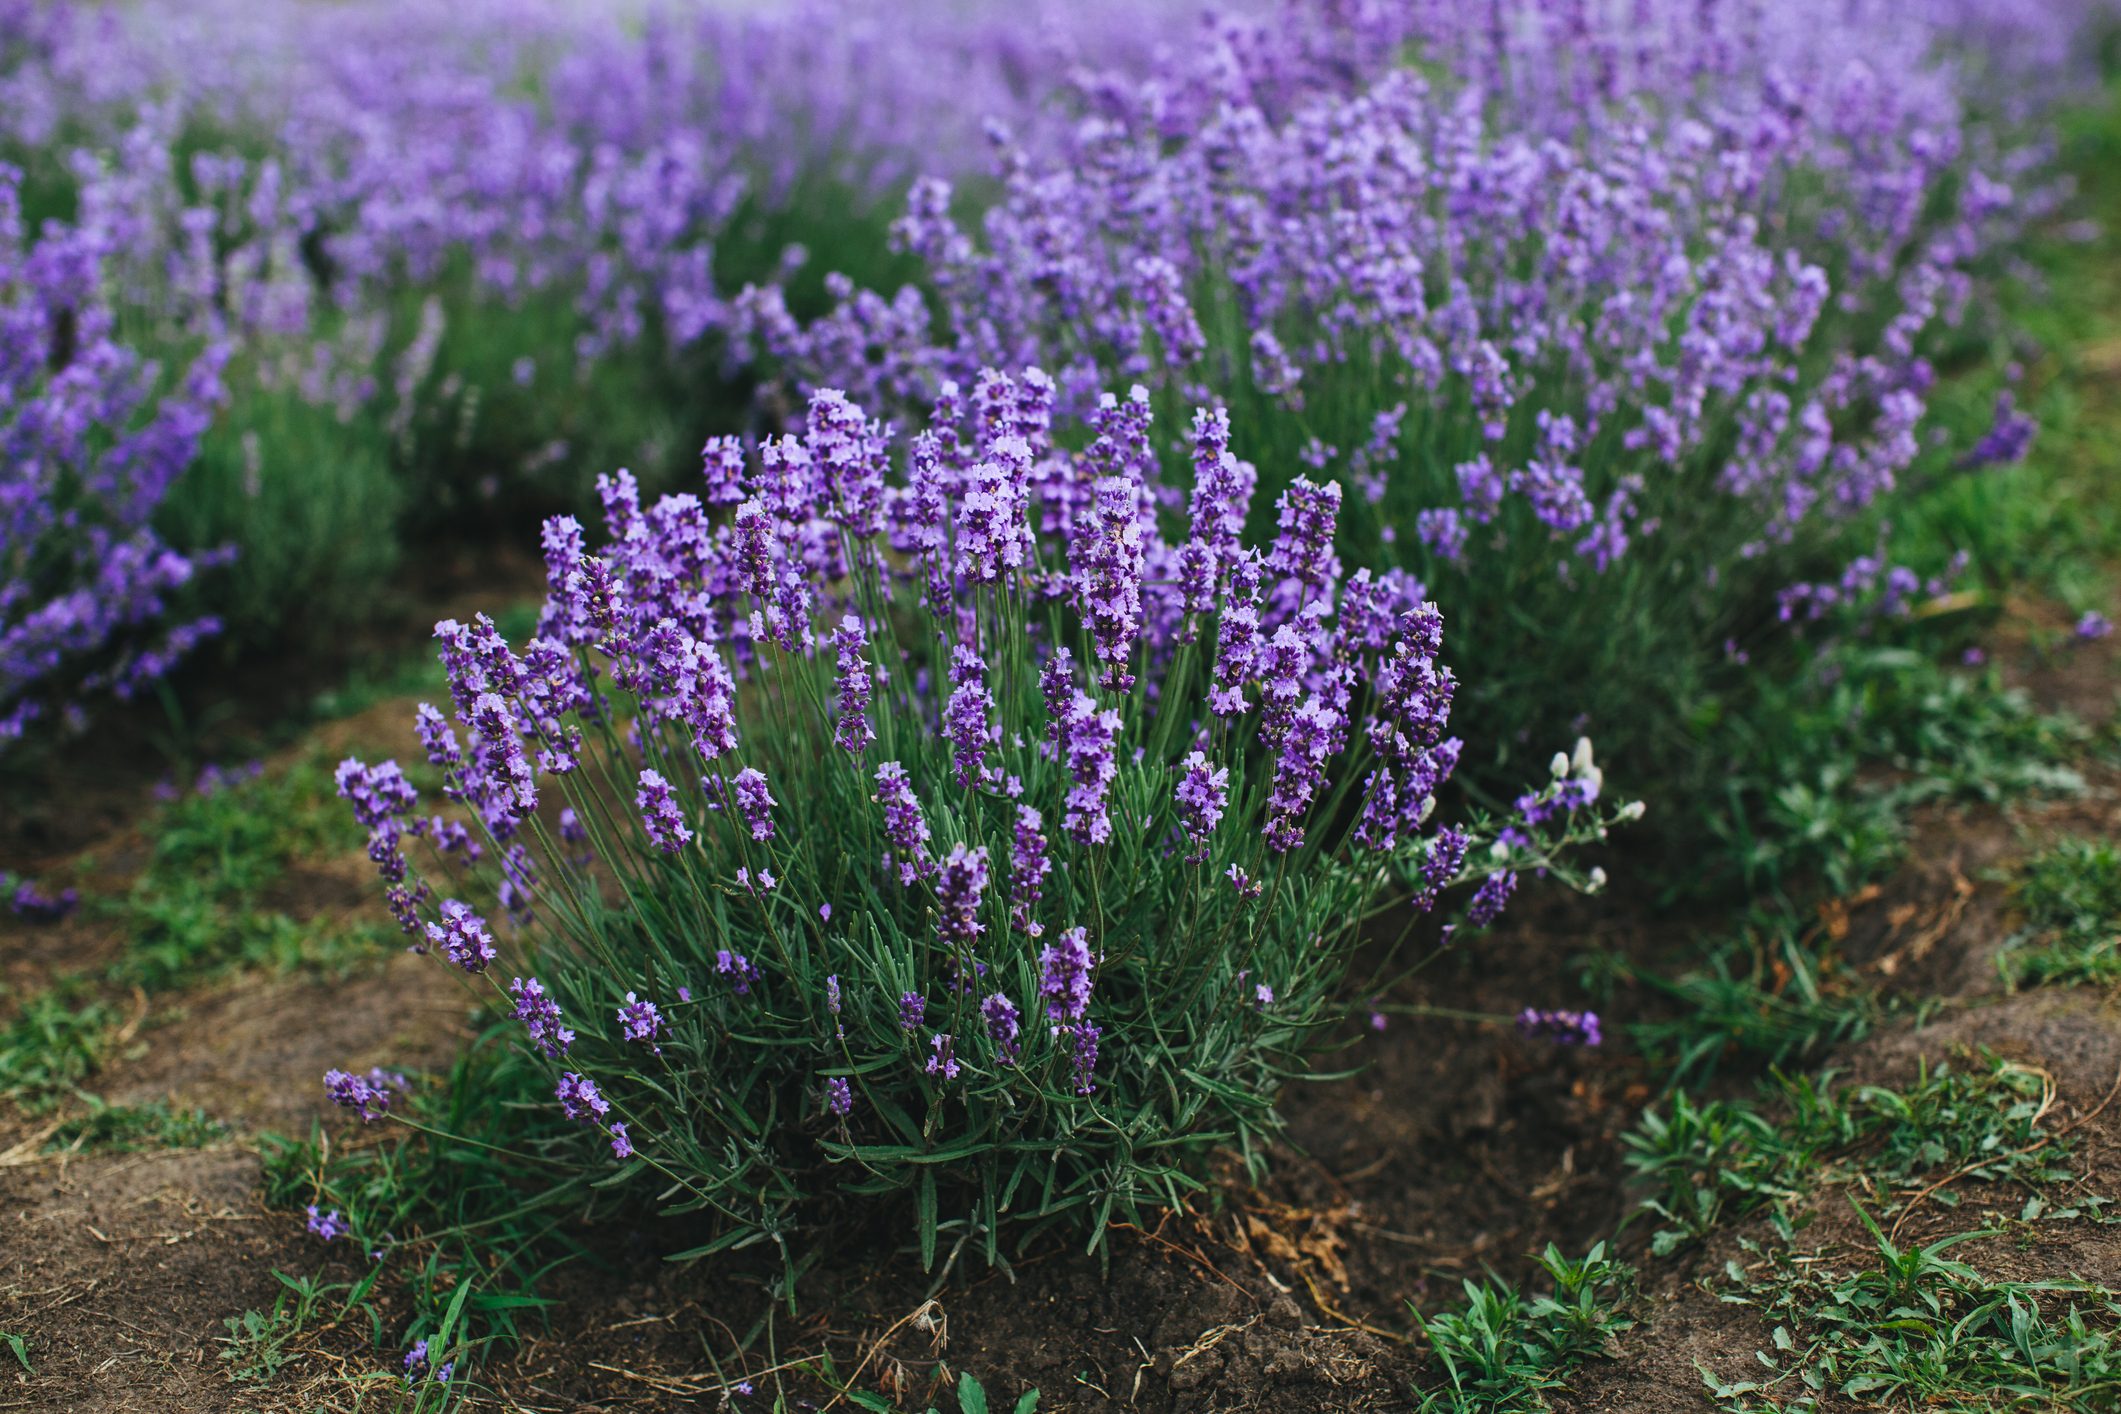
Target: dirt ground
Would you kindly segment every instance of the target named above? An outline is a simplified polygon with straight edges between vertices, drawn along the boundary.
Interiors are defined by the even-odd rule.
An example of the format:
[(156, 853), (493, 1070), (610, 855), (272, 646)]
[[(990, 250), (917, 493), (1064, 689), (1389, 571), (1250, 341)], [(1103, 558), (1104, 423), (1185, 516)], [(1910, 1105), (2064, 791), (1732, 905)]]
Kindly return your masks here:
[[(1229, 1180), (1190, 1217), (1109, 1232), (1105, 1255), (1044, 1247), (1016, 1260), (1012, 1278), (976, 1267), (934, 1291), (897, 1230), (847, 1231), (744, 1354), (738, 1339), (767, 1313), (767, 1265), (742, 1257), (670, 1265), (671, 1230), (641, 1212), (604, 1219), (573, 1234), (591, 1251), (540, 1285), (554, 1303), (523, 1344), (476, 1373), (491, 1407), (546, 1411), (722, 1409), (833, 1407), (829, 1394), (789, 1362), (829, 1352), (841, 1374), (911, 1410), (956, 1407), (943, 1387), (959, 1370), (976, 1374), (999, 1406), (1036, 1387), (1045, 1411), (1411, 1410), (1434, 1381), (1409, 1306), (1435, 1311), (1486, 1270), (1520, 1281), (1549, 1240), (1574, 1254), (1615, 1231), (1639, 1198), (1626, 1185), (1620, 1138), (1653, 1099), (1653, 1079), (1623, 1044), (1592, 1051), (1530, 1045), (1497, 1025), (1396, 1018), (1380, 1033), (1361, 1027), (1334, 1065), (1361, 1064), (1356, 1076), (1287, 1091), (1288, 1140), (1258, 1188)], [(352, 1281), (362, 1255), (309, 1237), (298, 1214), (264, 1210), (251, 1135), (348, 1131), (324, 1104), (319, 1078), (329, 1066), (441, 1066), (468, 1034), (465, 1004), (427, 959), (395, 955), (340, 981), (252, 974), (137, 1003), (124, 1049), (92, 1083), (111, 1102), (197, 1105), (232, 1126), (229, 1142), (201, 1150), (104, 1155), (43, 1152), (50, 1118), (0, 1111), (0, 1330), (26, 1338), (33, 1375), (0, 1348), (0, 1411), (390, 1409), (408, 1303), (383, 1282), (384, 1351), (362, 1329), (315, 1330), (270, 1384), (235, 1384), (221, 1355), (229, 1319), (270, 1308), (284, 1288), (274, 1273)], [(1825, 1059), (1858, 1080), (1895, 1081), (1965, 1045), (1984, 1045), (2053, 1074), (2065, 1123), (2090, 1114), (2121, 1080), (2121, 1017), (2096, 990), (2004, 995), (1992, 957), (2011, 922), (1997, 867), (2057, 833), (2110, 833), (2121, 818), (2121, 790), (2108, 772), (2082, 797), (2009, 809), (1938, 807), (1921, 816), (1907, 865), (1881, 887), (1821, 909), (1820, 929), (1860, 971), (1906, 996), (1944, 999), (1921, 1028), (1904, 1020)], [(1617, 1242), (1644, 1270), (1639, 1326), (1579, 1373), (1557, 1407), (1584, 1411), (1701, 1408), (1703, 1367), (1735, 1379), (1767, 1339), (1752, 1311), (1722, 1302), (1712, 1288), (1747, 1227), (1670, 1260), (1651, 1261), (1643, 1223)], [(1578, 959), (1591, 939), (1646, 962), (1684, 949), (1684, 923), (1642, 921), (1612, 903), (1528, 902), (1507, 927), (1469, 951), (1444, 957), (1393, 1000), (1490, 1012), (1577, 1002)], [(2121, 1240), (2088, 1219), (2041, 1224), (2036, 1244), (1995, 1239), (1954, 1251), (1988, 1272), (2121, 1279)], [(57, 970), (89, 967), (117, 945), (108, 923), (89, 911), (52, 927), (0, 919), (0, 975), (18, 995)], [(2042, 701), (2095, 719), (2111, 708), (2114, 658), (2087, 652), (2023, 674)], [(2121, 1104), (2077, 1130), (2081, 1190), (2121, 1197)], [(119, 811), (117, 824), (70, 843), (97, 858), (96, 889), (119, 889), (144, 852)], [(394, 701), (330, 730), (338, 741), (397, 741), (408, 705)], [(328, 861), (299, 882), (320, 909), (374, 909)], [(1975, 1223), (1985, 1196), (1970, 1180), (1957, 1210), (1931, 1205), (1908, 1220), (1922, 1238)], [(1844, 1192), (1826, 1190), (1806, 1242), (1844, 1243), (1858, 1230)], [(1609, 1037), (1660, 1005), (1645, 989), (1622, 989), (1607, 1017)]]

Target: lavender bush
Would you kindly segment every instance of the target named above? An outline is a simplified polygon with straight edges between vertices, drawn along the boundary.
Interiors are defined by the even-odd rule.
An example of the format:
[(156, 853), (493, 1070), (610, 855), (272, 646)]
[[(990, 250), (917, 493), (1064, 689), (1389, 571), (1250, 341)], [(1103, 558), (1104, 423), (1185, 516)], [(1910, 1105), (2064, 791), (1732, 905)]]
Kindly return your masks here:
[[(831, 384), (918, 418), (941, 382), (987, 364), (1037, 360), (1058, 369), (1060, 411), (1081, 417), (1115, 376), (1149, 379), (1165, 408), (1213, 399), (1229, 405), (1240, 450), (1286, 475), (1304, 462), (1348, 491), (1343, 546), (1365, 564), (1400, 564), (1467, 629), (1465, 667), (1484, 693), (1483, 776), (1578, 719), (1636, 760), (1684, 758), (1731, 662), (1772, 634), (1794, 589), (1837, 600), (1893, 574), (1902, 606), (1952, 573), (1949, 546), (1917, 565), (1861, 564), (1898, 489), (1922, 454), (1933, 365), (2026, 224), (2051, 210), (2063, 189), (2040, 175), (2046, 146), (1969, 112), (2064, 59), (2079, 12), (1998, 5), (1525, 5), (1323, 10), (1309, 27), (1230, 22), (1147, 81), (1085, 76), (1067, 152), (1049, 159), (1006, 140), (999, 148), (1004, 195), (972, 233), (957, 222), (947, 181), (916, 183), (894, 232), (926, 264), (926, 293), (850, 291), (830, 315), (805, 325), (766, 287), (739, 297), (751, 337), (797, 387)], [(1985, 444), (2022, 454), (2029, 430), (2005, 408)]]
[(0, 166), (0, 747), (15, 740), (39, 717), (59, 717), (78, 727), (85, 719), (85, 703), (101, 693), (128, 699), (220, 626), (211, 616), (171, 623), (172, 596), (214, 559), (172, 552), (149, 524), (174, 478), (189, 462), (222, 394), (218, 376), (225, 351), (212, 347), (192, 365), (174, 394), (156, 403), (157, 368), (112, 338), (112, 315), (99, 290), (99, 248), (76, 232), (55, 228), (33, 242), (26, 238), (20, 209), (18, 171)]
[[(486, 620), (438, 625), (452, 710), (422, 705), (417, 729), (454, 810), (429, 816), (397, 762), (339, 769), (404, 929), (510, 1010), (556, 1077), (556, 1103), (676, 1210), (707, 1209), (727, 1224), (711, 1248), (792, 1237), (819, 1197), (910, 1194), (925, 1255), (997, 1249), (1005, 1220), (1088, 1225), (1094, 1247), (1110, 1216), (1183, 1200), (1212, 1145), (1257, 1157), (1275, 1127), (1275, 1088), (1350, 1004), (1347, 976), (1358, 941), (1404, 933), (1448, 891), (1477, 882), (1464, 927), (1492, 922), (1524, 870), (1595, 888), (1563, 855), (1641, 808), (1608, 803), (1587, 742), (1501, 816), (1444, 824), (1435, 801), (1459, 754), (1442, 617), (1401, 574), (1345, 573), (1332, 548), (1339, 491), (1298, 478), (1277, 500), (1271, 545), (1243, 542), (1257, 472), (1230, 454), (1228, 421), (1204, 408), (1191, 421), (1192, 497), (1159, 476), (1148, 393), (1105, 399), (1079, 452), (1052, 440), (1053, 381), (1030, 369), (942, 388), (938, 415), (907, 445), (836, 391), (813, 396), (804, 428), (746, 454), (733, 441), (709, 445), (704, 489), (643, 507), (624, 473), (604, 484), (610, 543), (594, 553), (569, 517), (544, 530), (552, 591), (533, 641), (511, 648)], [(334, 1071), (332, 1096), (370, 1118), (389, 1110), (390, 1088)]]

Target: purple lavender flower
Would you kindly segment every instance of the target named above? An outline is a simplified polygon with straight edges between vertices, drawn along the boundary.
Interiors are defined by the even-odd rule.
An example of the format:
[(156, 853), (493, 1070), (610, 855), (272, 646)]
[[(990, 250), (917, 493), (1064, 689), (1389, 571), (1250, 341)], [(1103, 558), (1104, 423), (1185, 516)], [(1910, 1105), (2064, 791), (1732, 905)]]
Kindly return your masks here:
[(977, 917), (980, 900), (988, 884), (988, 850), (983, 846), (969, 850), (960, 842), (943, 862), (935, 885), (939, 916), (937, 925), (938, 935), (945, 944), (957, 950), (970, 950), (986, 930)]
[(341, 1218), (337, 1209), (321, 1214), (318, 1205), (308, 1205), (307, 1210), (307, 1230), (324, 1242), (332, 1242), (350, 1232), (350, 1225)]
[(657, 1055), (661, 1053), (656, 1041), (664, 1021), (653, 1002), (639, 1001), (633, 991), (626, 994), (626, 1004), (618, 1010), (617, 1017), (627, 1040), (649, 1044)]
[(636, 803), (651, 841), (664, 852), (675, 852), (684, 848), (693, 836), (676, 801), (672, 787), (659, 773), (645, 768), (640, 774)]
[(917, 992), (902, 993), (900, 1005), (900, 1023), (903, 1029), (910, 1034), (916, 1032), (925, 1020), (926, 1006), (925, 1001)]
[(1599, 1018), (1596, 1013), (1559, 1010), (1539, 1010), (1528, 1007), (1517, 1016), (1516, 1024), (1520, 1034), (1530, 1039), (1544, 1039), (1558, 1044), (1596, 1046), (1602, 1042)]
[(574, 1033), (562, 1025), (560, 1010), (536, 977), (526, 980), (517, 977), (510, 985), (510, 993), (516, 999), (515, 1018), (523, 1022), (533, 1043), (549, 1058), (559, 1059), (573, 1043)]
[(882, 804), (885, 818), (884, 831), (898, 866), (902, 884), (912, 885), (932, 868), (926, 851), (930, 833), (906, 772), (898, 762), (889, 762), (879, 766), (875, 777), (879, 790), (872, 800)]
[(827, 1083), (828, 1107), (831, 1113), (843, 1119), (850, 1115), (853, 1105), (853, 1099), (850, 1082), (845, 1077), (829, 1077)]
[(1986, 466), (2014, 463), (2022, 460), (2039, 431), (2037, 420), (2015, 410), (2013, 394), (2007, 389), (1999, 393), (1995, 406), (1992, 426), (1960, 462), (1960, 468), (1968, 470)]
[(1122, 724), (1117, 709), (1100, 709), (1090, 696), (1077, 692), (1066, 721), (1065, 762), (1075, 783), (1067, 794), (1063, 826), (1080, 844), (1103, 844), (1110, 839), (1112, 824), (1105, 808), (1107, 795), (1116, 776), (1115, 742)]
[(1273, 987), (1266, 983), (1255, 984), (1255, 1007), (1262, 1012), (1275, 1003), (1275, 995)]
[(834, 1020), (836, 1038), (844, 1040), (845, 1036), (843, 1023), (840, 1018), (842, 1013), (842, 995), (838, 975), (829, 975), (826, 980), (826, 989), (828, 1008)]
[(949, 675), (955, 688), (943, 713), (944, 735), (955, 745), (954, 760), (958, 783), (969, 789), (983, 780), (985, 753), (991, 732), (989, 718), (995, 702), (985, 686), (985, 665), (975, 648), (965, 642), (955, 647)]
[(608, 1102), (602, 1097), (593, 1081), (573, 1072), (563, 1074), (555, 1092), (565, 1117), (583, 1123), (601, 1123), (610, 1108)]
[(1040, 900), (1043, 882), (1052, 867), (1047, 838), (1041, 831), (1041, 813), (1031, 807), (1019, 805), (1014, 826), (1014, 848), (1010, 859), (1011, 879), (1012, 924), (1034, 940), (1043, 934), (1043, 926), (1032, 917), (1032, 906)]
[(388, 1086), (347, 1072), (334, 1069), (326, 1073), (324, 1080), (328, 1095), (335, 1105), (355, 1109), (365, 1124), (381, 1117), (390, 1108), (391, 1096)]
[(1483, 927), (1490, 925), (1503, 911), (1516, 885), (1517, 877), (1513, 870), (1490, 875), (1476, 892), (1467, 909), (1466, 921), (1470, 926)]
[(1327, 784), (1322, 767), (1337, 749), (1341, 730), (1341, 716), (1313, 695), (1295, 714), (1277, 760), (1268, 805), (1268, 820), (1262, 828), (1270, 849), (1280, 854), (1301, 845), (1304, 836), (1303, 821), (1318, 791)]
[(981, 1014), (986, 1024), (989, 1038), (995, 1045), (997, 1054), (1005, 1065), (1015, 1065), (1019, 1053), (1020, 1011), (1004, 993), (993, 993), (981, 1003)]
[(1279, 532), (1266, 562), (1267, 571), (1278, 578), (1294, 578), (1313, 591), (1340, 579), (1340, 565), (1330, 546), (1342, 494), (1339, 482), (1317, 485), (1299, 475), (1276, 502)]
[(2074, 625), (2074, 633), (2081, 640), (2092, 641), (2106, 637), (2113, 632), (2113, 625), (2107, 617), (2096, 611), (2087, 610)]
[(1232, 864), (1225, 873), (1225, 877), (1229, 879), (1241, 902), (1245, 902), (1257, 899), (1264, 891), (1264, 884), (1254, 880), (1236, 864)]
[[(624, 1122), (614, 1122), (609, 1127), (608, 1132), (614, 1156), (622, 1160), (632, 1157), (635, 1151)], [(446, 1372), (442, 1378), (447, 1378)]]
[(1182, 762), (1185, 774), (1175, 791), (1179, 817), (1193, 851), (1187, 858), (1188, 863), (1201, 863), (1208, 857), (1210, 837), (1227, 807), (1229, 768), (1215, 766), (1201, 751), (1195, 750)]
[(778, 803), (770, 797), (766, 776), (755, 768), (748, 767), (738, 773), (734, 781), (738, 809), (744, 817), (754, 841), (762, 842), (774, 838), (775, 828), (771, 815), (772, 808)]
[(707, 488), (705, 500), (712, 505), (736, 504), (744, 499), (742, 479), (746, 459), (741, 439), (733, 436), (712, 437), (702, 446), (703, 474)]
[(1092, 957), (1087, 945), (1087, 929), (1081, 926), (1062, 931), (1057, 944), (1045, 947), (1040, 954), (1040, 976), (1039, 995), (1046, 1000), (1048, 1019), (1057, 1022), (1076, 1022), (1085, 1015), (1092, 986)]
[(761, 979), (757, 968), (745, 955), (722, 949), (716, 952), (716, 973), (731, 978), (733, 991), (739, 995), (748, 995), (753, 985)]
[(835, 741), (859, 760), (868, 745), (875, 741), (876, 734), (867, 717), (873, 686), (873, 669), (865, 653), (866, 639), (859, 617), (849, 614), (844, 616), (831, 637), (838, 656), (839, 721)]
[(442, 919), (439, 924), (429, 923), (425, 929), (429, 942), (441, 949), (445, 956), (469, 973), (481, 973), (497, 956), (484, 920), (471, 911), (470, 906), (450, 898), (440, 905)]
[(407, 1353), (403, 1362), (405, 1374), (408, 1381), (413, 1379), (428, 1366), (428, 1354), (429, 1342), (424, 1338), (415, 1343)]
[(1076, 1095), (1087, 1096), (1094, 1094), (1097, 1088), (1092, 1077), (1098, 1058), (1101, 1029), (1087, 1020), (1076, 1022), (1072, 1030), (1074, 1042), (1072, 1056)]
[(946, 1081), (953, 1081), (959, 1077), (961, 1066), (954, 1058), (954, 1040), (948, 1033), (938, 1033), (931, 1038), (932, 1053), (926, 1064), (926, 1074), (939, 1077)]
[(59, 921), (70, 915), (78, 907), (79, 898), (78, 891), (70, 887), (63, 890), (56, 897), (42, 894), (31, 881), (23, 881), (17, 888), (11, 900), (12, 909), (18, 915), (33, 922), (46, 923)]
[(588, 834), (586, 827), (582, 824), (576, 811), (571, 807), (566, 807), (561, 810), (558, 822), (562, 841), (571, 844), (581, 844), (587, 840)]

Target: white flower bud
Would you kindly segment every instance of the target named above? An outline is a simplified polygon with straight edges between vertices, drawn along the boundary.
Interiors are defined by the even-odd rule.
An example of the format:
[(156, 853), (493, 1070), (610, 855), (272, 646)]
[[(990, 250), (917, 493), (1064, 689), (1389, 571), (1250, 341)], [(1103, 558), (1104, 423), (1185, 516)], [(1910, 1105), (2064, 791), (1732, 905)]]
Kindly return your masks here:
[(1497, 840), (1491, 846), (1489, 851), (1491, 859), (1498, 861), (1506, 859), (1511, 851), (1508, 844), (1501, 840)]
[(1550, 772), (1554, 777), (1559, 778), (1566, 776), (1570, 768), (1570, 759), (1565, 753), (1557, 752), (1553, 757), (1550, 764)]
[(1426, 821), (1435, 808), (1435, 800), (1432, 794), (1423, 798), (1417, 814), (1417, 825)]
[(1602, 788), (1603, 776), (1602, 769), (1594, 765), (1577, 770), (1578, 778), (1587, 782), (1595, 789)]
[(1604, 888), (1607, 882), (1607, 876), (1602, 867), (1593, 867), (1588, 877), (1588, 886), (1591, 891), (1595, 892)]
[(1573, 751), (1573, 765), (1577, 774), (1581, 775), (1593, 768), (1593, 750), (1591, 741), (1587, 736), (1578, 738)]
[(1627, 803), (1620, 809), (1618, 818), (1625, 821), (1633, 821), (1641, 819), (1646, 811), (1646, 805), (1641, 799)]

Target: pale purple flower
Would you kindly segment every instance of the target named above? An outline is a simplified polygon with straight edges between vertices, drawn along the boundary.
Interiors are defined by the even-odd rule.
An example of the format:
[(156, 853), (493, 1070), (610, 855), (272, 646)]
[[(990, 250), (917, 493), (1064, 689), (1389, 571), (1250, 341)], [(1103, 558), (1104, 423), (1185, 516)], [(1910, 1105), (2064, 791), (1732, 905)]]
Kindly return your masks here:
[(1072, 1022), (1080, 1020), (1086, 1012), (1092, 985), (1092, 957), (1087, 945), (1087, 927), (1076, 927), (1062, 932), (1057, 943), (1046, 947), (1040, 953), (1040, 976), (1039, 995), (1046, 1001), (1048, 1018), (1056, 1022)]
[(985, 753), (991, 732), (989, 718), (995, 702), (985, 685), (985, 665), (977, 650), (968, 643), (959, 643), (954, 650), (950, 673), (954, 688), (943, 713), (944, 735), (955, 745), (954, 761), (958, 783), (967, 789), (980, 783), (983, 777)]
[(353, 1074), (335, 1069), (327, 1072), (324, 1081), (328, 1095), (335, 1105), (355, 1109), (365, 1124), (381, 1117), (391, 1106), (391, 1094), (387, 1086)]
[(980, 901), (989, 881), (988, 850), (983, 846), (969, 850), (960, 842), (942, 863), (935, 886), (939, 916), (937, 926), (938, 935), (945, 944), (955, 949), (971, 949), (985, 930), (977, 916)]
[(1596, 1013), (1561, 1010), (1539, 1010), (1528, 1007), (1518, 1015), (1516, 1023), (1519, 1032), (1527, 1038), (1548, 1040), (1558, 1044), (1596, 1046), (1601, 1044), (1600, 1020)]
[(1517, 877), (1513, 870), (1490, 875), (1476, 892), (1467, 909), (1466, 922), (1472, 926), (1484, 927), (1492, 923), (1503, 911), (1516, 885)]
[(1194, 852), (1187, 856), (1188, 863), (1201, 863), (1208, 857), (1210, 837), (1227, 807), (1229, 768), (1215, 766), (1201, 751), (1195, 750), (1182, 762), (1185, 774), (1175, 791), (1179, 818)]
[(2073, 631), (2078, 638), (2087, 641), (2092, 641), (2106, 637), (2113, 632), (2113, 624), (2106, 616), (2096, 611), (2086, 611), (2075, 624)]
[(902, 995), (900, 1003), (900, 1024), (909, 1034), (915, 1032), (925, 1022), (926, 1006), (925, 1000), (918, 993), (908, 992)]
[(563, 1074), (555, 1092), (565, 1117), (583, 1123), (600, 1123), (609, 1111), (609, 1103), (602, 1097), (593, 1081), (573, 1072)]
[(1092, 1077), (1098, 1058), (1098, 1045), (1101, 1034), (1100, 1028), (1085, 1019), (1076, 1023), (1072, 1029), (1074, 1041), (1072, 1059), (1075, 1078), (1075, 1092), (1080, 1096), (1090, 1096), (1097, 1088)]
[(439, 924), (428, 923), (425, 930), (428, 939), (452, 961), (469, 973), (481, 973), (497, 956), (484, 920), (474, 913), (469, 906), (450, 898), (440, 905), (442, 920)]
[(1313, 591), (1339, 579), (1341, 565), (1331, 549), (1334, 526), (1342, 495), (1338, 481), (1319, 486), (1299, 475), (1276, 501), (1279, 532), (1265, 565), (1269, 573), (1278, 578), (1294, 578)]
[(1255, 984), (1255, 1005), (1258, 1010), (1263, 1011), (1275, 1003), (1275, 995), (1273, 987), (1266, 983)]
[(12, 910), (18, 915), (34, 922), (47, 923), (62, 920), (75, 910), (79, 901), (78, 890), (68, 887), (55, 896), (44, 895), (31, 881), (23, 881), (16, 890), (11, 901)]
[(833, 1114), (843, 1119), (850, 1115), (853, 1105), (853, 1099), (850, 1082), (845, 1077), (830, 1077), (827, 1081), (828, 1107)]
[(988, 1034), (1004, 1064), (1014, 1065), (1019, 1053), (1020, 1011), (1004, 993), (993, 993), (981, 1003), (981, 1014), (986, 1023)]
[(939, 1076), (947, 1082), (959, 1077), (961, 1067), (954, 1057), (954, 1040), (948, 1033), (937, 1033), (931, 1039), (931, 1047), (933, 1052), (926, 1062), (926, 1073), (932, 1076)]
[(612, 1149), (615, 1157), (622, 1160), (633, 1156), (635, 1151), (624, 1122), (614, 1122), (608, 1129)]
[(904, 768), (897, 762), (886, 762), (878, 768), (875, 778), (879, 790), (872, 800), (882, 804), (885, 818), (884, 833), (893, 850), (903, 884), (910, 885), (925, 875), (932, 866), (927, 853), (930, 831)]
[(1012, 916), (1013, 925), (1034, 939), (1042, 935), (1043, 926), (1032, 917), (1032, 906), (1039, 901), (1043, 882), (1052, 867), (1047, 838), (1041, 831), (1041, 813), (1031, 807), (1019, 805), (1014, 826), (1014, 848), (1010, 859)]
[(1229, 879), (1241, 903), (1259, 898), (1265, 889), (1262, 882), (1253, 880), (1245, 871), (1236, 864), (1232, 864), (1225, 873), (1225, 877)]
[(307, 1230), (324, 1242), (334, 1241), (350, 1232), (350, 1225), (343, 1220), (336, 1209), (321, 1214), (318, 1205), (308, 1205), (307, 1210)]
[(877, 736), (866, 715), (873, 689), (874, 671), (864, 651), (867, 641), (858, 616), (847, 614), (833, 633), (832, 642), (837, 652), (839, 707), (840, 716), (835, 740), (858, 759)]
[(748, 995), (753, 985), (760, 980), (760, 974), (756, 966), (745, 955), (725, 949), (718, 949), (716, 955), (716, 974), (729, 977), (734, 992), (739, 995)]
[(842, 997), (840, 981), (837, 975), (829, 975), (826, 980), (826, 993), (828, 1008), (834, 1020), (836, 1038), (844, 1040), (845, 1036), (843, 1023), (841, 1019), (842, 1009)]
[(750, 829), (752, 840), (761, 842), (773, 838), (776, 830), (770, 812), (779, 803), (770, 796), (766, 776), (755, 768), (748, 767), (738, 773), (734, 780), (738, 808)]
[(516, 1000), (515, 1017), (524, 1023), (532, 1041), (549, 1058), (558, 1059), (567, 1051), (574, 1039), (574, 1033), (561, 1024), (561, 1012), (536, 977), (526, 980), (518, 978), (511, 982), (510, 991)]
[(644, 769), (640, 774), (636, 803), (651, 841), (664, 852), (675, 852), (682, 849), (693, 837), (670, 784), (654, 769)]
[(1267, 822), (1262, 828), (1270, 850), (1280, 853), (1301, 846), (1304, 836), (1304, 820), (1319, 790), (1328, 784), (1322, 769), (1337, 748), (1341, 720), (1337, 712), (1321, 703), (1315, 693), (1294, 715), (1276, 762), (1271, 792), (1267, 804)]
[(661, 1049), (656, 1042), (664, 1021), (654, 1003), (638, 1000), (634, 991), (626, 993), (626, 1004), (617, 1012), (617, 1020), (622, 1027), (627, 1040), (649, 1044), (658, 1055)]
[(1115, 743), (1122, 724), (1117, 709), (1100, 709), (1090, 696), (1077, 692), (1066, 720), (1065, 762), (1075, 784), (1067, 793), (1063, 827), (1080, 843), (1093, 845), (1108, 842), (1113, 827), (1106, 811), (1106, 797), (1117, 774)]

